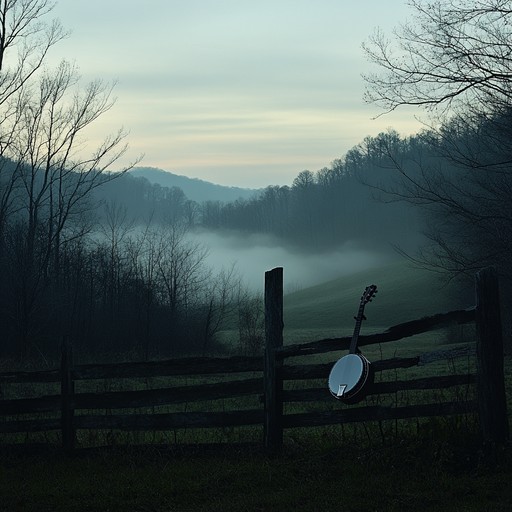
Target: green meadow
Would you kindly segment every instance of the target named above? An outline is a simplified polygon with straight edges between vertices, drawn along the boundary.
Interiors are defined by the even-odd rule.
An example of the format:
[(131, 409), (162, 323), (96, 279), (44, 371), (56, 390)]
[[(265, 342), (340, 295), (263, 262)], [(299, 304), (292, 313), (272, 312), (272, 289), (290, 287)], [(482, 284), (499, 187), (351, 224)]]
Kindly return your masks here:
[[(473, 289), (468, 283), (462, 284), (448, 283), (436, 274), (422, 269), (415, 268), (405, 260), (381, 267), (369, 269), (352, 275), (341, 277), (313, 287), (285, 295), (284, 306), (285, 340), (302, 339), (310, 334), (320, 338), (331, 336), (351, 335), (354, 324), (354, 317), (357, 312), (361, 295), (367, 285), (377, 284), (378, 292), (374, 300), (366, 306), (365, 313), (367, 319), (363, 324), (361, 334), (385, 330), (390, 326), (432, 314), (470, 307), (475, 303)], [(284, 269), (284, 279), (286, 284), (286, 269)]]

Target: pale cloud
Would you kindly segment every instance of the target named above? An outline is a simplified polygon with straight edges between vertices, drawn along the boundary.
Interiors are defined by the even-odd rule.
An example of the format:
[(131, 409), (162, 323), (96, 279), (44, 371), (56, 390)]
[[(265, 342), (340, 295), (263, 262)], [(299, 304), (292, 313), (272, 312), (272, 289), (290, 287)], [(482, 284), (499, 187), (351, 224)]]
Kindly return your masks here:
[(61, 1), (55, 12), (74, 33), (61, 46), (63, 56), (76, 60), (85, 79), (101, 77), (119, 82), (116, 89), (117, 105), (89, 131), (92, 142), (99, 141), (104, 134), (123, 126), (130, 131), (129, 141), (132, 151), (128, 158), (145, 153), (144, 165), (155, 166), (219, 183), (242, 186), (264, 186), (271, 183), (290, 184), (296, 174), (306, 168), (313, 170), (326, 166), (368, 135), (375, 135), (391, 126), (404, 134), (414, 133), (421, 127), (409, 110), (371, 121), (378, 111), (362, 102), (363, 81), (360, 75), (369, 68), (360, 50), (361, 43), (378, 25), (388, 29), (404, 19), (407, 12), (403, 1), (279, 0), (186, 0), (148, 0), (144, 2), (123, 0)]

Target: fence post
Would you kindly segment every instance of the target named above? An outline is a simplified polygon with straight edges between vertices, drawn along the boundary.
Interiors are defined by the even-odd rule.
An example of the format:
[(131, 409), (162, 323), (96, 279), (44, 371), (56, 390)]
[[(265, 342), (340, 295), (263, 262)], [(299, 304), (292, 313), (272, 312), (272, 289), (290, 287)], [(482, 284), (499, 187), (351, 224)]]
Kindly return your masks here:
[(62, 441), (63, 449), (68, 452), (73, 450), (75, 445), (74, 412), (74, 383), (72, 373), (72, 349), (68, 339), (64, 338), (61, 349), (61, 421)]
[(279, 267), (265, 273), (265, 350), (264, 373), (265, 398), (264, 429), (265, 449), (270, 453), (276, 453), (282, 448), (283, 434), (282, 417), (283, 413), (282, 392), (282, 381), (279, 370), (283, 360), (276, 359), (275, 350), (283, 345), (283, 268)]
[(476, 291), (477, 365), (477, 395), (481, 429), (484, 442), (492, 447), (507, 442), (509, 431), (504, 380), (504, 360), (498, 278), (495, 270), (491, 267), (480, 270), (476, 276)]

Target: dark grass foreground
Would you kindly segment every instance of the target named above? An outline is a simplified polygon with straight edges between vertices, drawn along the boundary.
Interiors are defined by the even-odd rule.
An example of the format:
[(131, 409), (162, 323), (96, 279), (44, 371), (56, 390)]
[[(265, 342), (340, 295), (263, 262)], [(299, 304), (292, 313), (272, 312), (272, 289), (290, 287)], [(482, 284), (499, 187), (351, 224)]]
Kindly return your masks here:
[(478, 449), (451, 443), (411, 440), (372, 447), (310, 446), (300, 443), (288, 445), (282, 455), (270, 458), (254, 446), (234, 446), (165, 448), (159, 447), (104, 448), (78, 452), (71, 456), (43, 447), (2, 448), (0, 467), (0, 510), (5, 511), (245, 511), (449, 511), (512, 511), (512, 458), (510, 449), (499, 450), (490, 460)]

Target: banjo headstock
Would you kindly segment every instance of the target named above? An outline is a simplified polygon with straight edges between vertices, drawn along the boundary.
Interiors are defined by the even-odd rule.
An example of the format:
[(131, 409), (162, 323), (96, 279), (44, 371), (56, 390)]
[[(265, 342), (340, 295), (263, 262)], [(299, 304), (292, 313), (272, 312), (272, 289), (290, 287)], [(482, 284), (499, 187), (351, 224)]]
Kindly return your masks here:
[(372, 301), (373, 297), (375, 296), (378, 291), (376, 285), (373, 284), (366, 287), (361, 298), (360, 305), (363, 306)]

